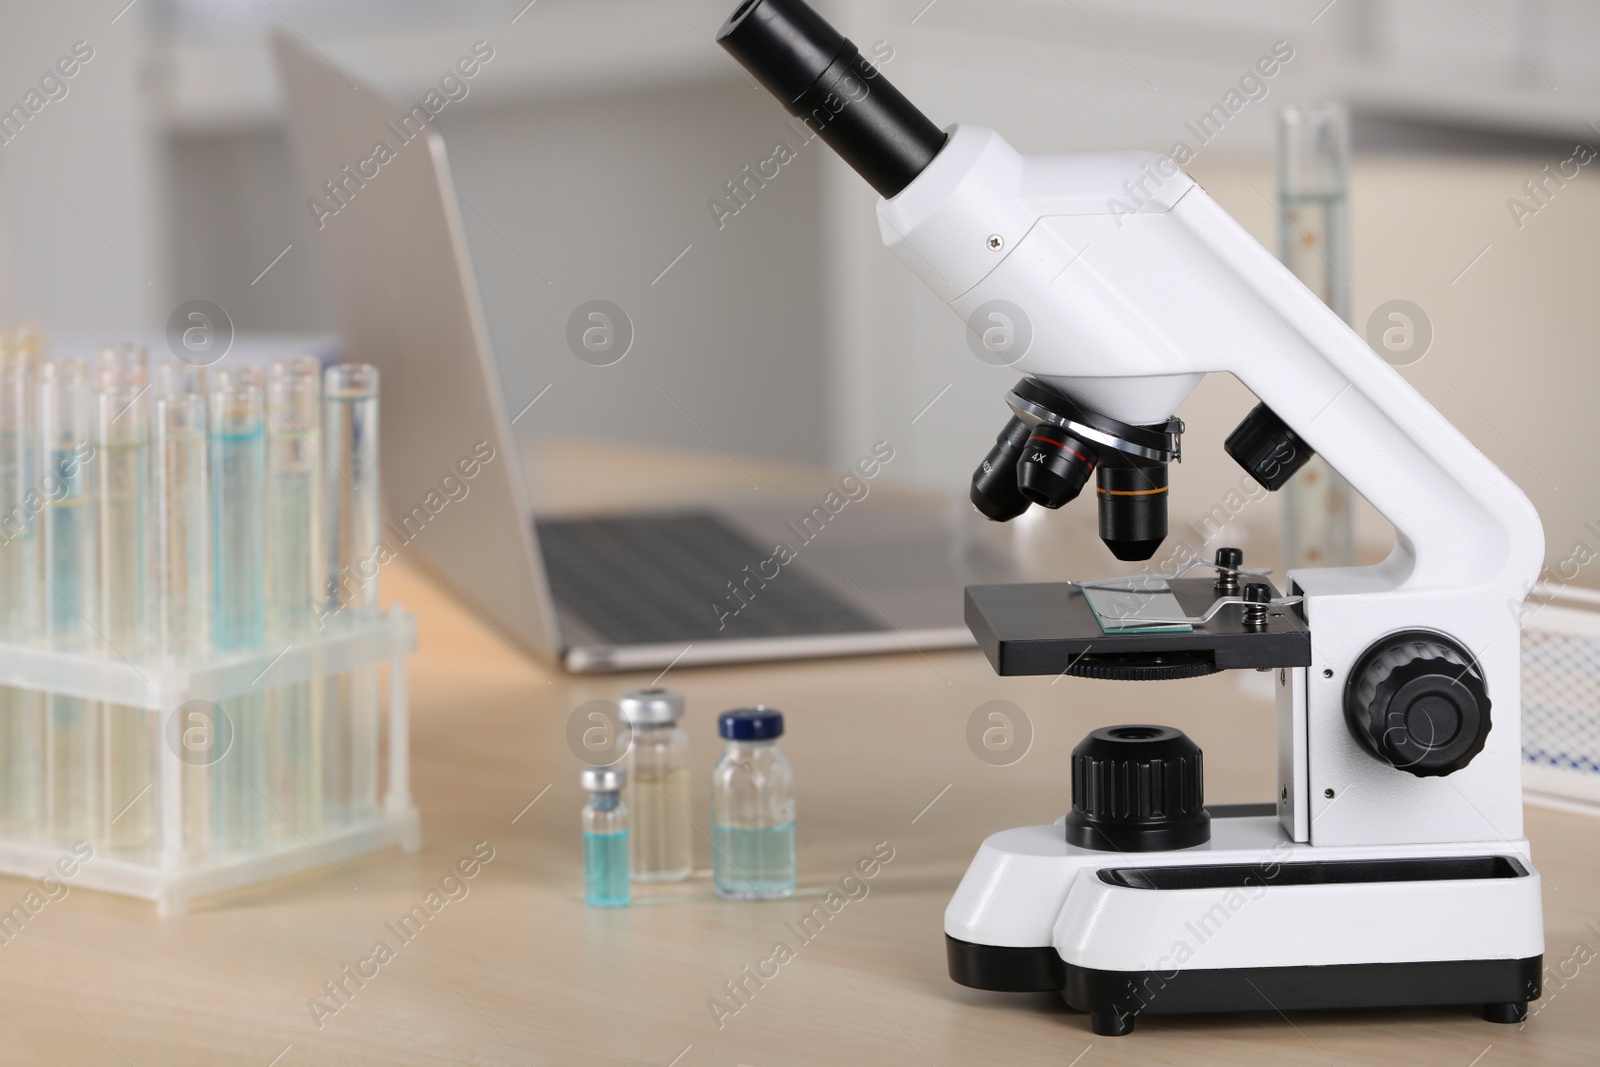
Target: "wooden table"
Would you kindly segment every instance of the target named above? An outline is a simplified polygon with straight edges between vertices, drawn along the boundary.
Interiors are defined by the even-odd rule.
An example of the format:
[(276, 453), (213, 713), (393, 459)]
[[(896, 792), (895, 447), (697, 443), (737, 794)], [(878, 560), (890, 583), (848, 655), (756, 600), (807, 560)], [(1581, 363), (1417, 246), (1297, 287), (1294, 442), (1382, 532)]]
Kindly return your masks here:
[[(784, 709), (790, 730), (783, 743), (797, 773), (801, 891), (794, 900), (747, 905), (716, 901), (705, 874), (612, 912), (587, 909), (581, 901), (578, 763), (565, 741), (568, 716), (582, 703), (652, 682), (652, 674), (574, 678), (507, 647), (479, 615), (401, 560), (385, 571), (385, 599), (404, 603), (420, 618), (421, 648), (413, 662), (413, 785), (426, 839), (420, 854), (383, 853), (199, 904), (189, 914), (158, 920), (151, 904), (75, 889), (0, 948), (0, 1063), (183, 1065), (430, 1064), (830, 1065), (835, 1064), (1344, 1064), (1398, 1062), (1450, 1067), (1600, 1063), (1600, 961), (1600, 912), (1599, 822), (1581, 815), (1529, 808), (1528, 831), (1545, 878), (1548, 989), (1525, 1027), (1489, 1025), (1465, 1009), (1145, 1018), (1131, 1038), (1098, 1038), (1053, 995), (995, 995), (957, 987), (946, 975), (941, 913), (979, 840), (997, 829), (1056, 818), (1067, 806), (1068, 752), (1090, 727), (1114, 721), (1159, 720), (1185, 729), (1205, 748), (1210, 802), (1267, 800), (1274, 786), (1271, 707), (1227, 676), (1155, 686), (994, 676), (976, 651), (670, 672), (663, 681), (686, 694), (697, 793), (698, 865), (708, 865), (705, 783), (719, 748), (713, 721), (721, 709), (761, 701)], [(968, 747), (965, 730), (973, 710), (990, 699), (1009, 699), (1026, 711), (1035, 735), (1025, 758), (1007, 768), (983, 764)], [(788, 928), (875, 846), (894, 857), (812, 940), (801, 943)], [(475, 850), (489, 856), (419, 931), (402, 941), (391, 928)], [(783, 939), (795, 956), (739, 1004), (726, 993)], [(0, 878), (0, 902), (22, 897), (29, 883)], [(364, 965), (383, 940), (388, 961)], [(714, 1019), (713, 998), (738, 1011)], [(345, 985), (338, 1002), (324, 992), (330, 981)]]

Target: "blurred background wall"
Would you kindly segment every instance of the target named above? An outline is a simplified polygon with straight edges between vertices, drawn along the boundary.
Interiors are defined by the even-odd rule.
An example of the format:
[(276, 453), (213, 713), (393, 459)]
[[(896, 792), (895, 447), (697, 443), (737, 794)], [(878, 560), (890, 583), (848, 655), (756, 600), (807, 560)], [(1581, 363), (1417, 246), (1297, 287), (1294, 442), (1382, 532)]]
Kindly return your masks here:
[[(1000, 397), (1014, 376), (973, 359), (960, 324), (879, 244), (871, 191), (818, 143), (803, 148), (779, 110), (709, 43), (733, 0), (138, 0), (133, 4), (4, 2), (0, 105), (19, 104), (57, 60), (87, 41), (94, 56), (0, 147), (0, 316), (62, 333), (152, 331), (185, 299), (215, 300), (242, 331), (317, 334), (334, 330), (328, 277), (316, 260), (313, 218), (296, 194), (264, 33), (300, 37), (353, 75), (411, 100), (481, 39), (495, 51), (466, 98), (440, 117), (512, 411), (551, 389), (520, 427), (535, 436), (585, 436), (844, 466), (880, 437), (900, 449), (890, 477), (958, 492), (1004, 418)], [(1426, 357), (1401, 372), (1528, 492), (1544, 516), (1552, 565), (1584, 543), (1600, 553), (1600, 483), (1587, 464), (1590, 414), (1600, 396), (1595, 337), (1600, 321), (1600, 182), (1587, 167), (1536, 202), (1524, 190), (1600, 134), (1600, 5), (1574, 0), (1118, 0), (858, 0), (820, 4), (935, 121), (991, 124), (1027, 153), (1134, 147), (1168, 152), (1180, 138), (1198, 152), (1187, 169), (1268, 248), (1276, 247), (1272, 121), (1281, 104), (1338, 98), (1354, 110), (1352, 314), (1358, 332), (1381, 303), (1404, 298), (1422, 307), (1435, 336)], [(1219, 446), (1252, 400), (1236, 382), (1211, 379), (1186, 404), (1185, 464), (1174, 473), (1173, 526), (1208, 512), (1241, 477)], [(598, 297), (621, 304), (635, 324), (636, 346), (616, 367), (590, 368), (566, 351), (565, 322), (576, 305)], [(1223, 100), (1259, 58), (1286, 45), (1293, 57), (1202, 146), (1187, 125)], [(718, 218), (709, 203), (782, 140), (798, 155), (735, 216)], [(1388, 535), (1369, 513), (1360, 529), (1375, 544)], [(1275, 522), (1276, 505), (1264, 502), (1244, 522)], [(1539, 209), (1514, 218), (1513, 197)]]

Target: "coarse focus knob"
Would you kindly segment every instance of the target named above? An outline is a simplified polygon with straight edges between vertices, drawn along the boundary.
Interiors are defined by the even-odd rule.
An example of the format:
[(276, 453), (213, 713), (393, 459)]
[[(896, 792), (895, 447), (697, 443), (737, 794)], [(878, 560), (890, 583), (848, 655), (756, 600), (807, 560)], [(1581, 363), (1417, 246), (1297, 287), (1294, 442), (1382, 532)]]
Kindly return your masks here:
[(1363, 747), (1388, 764), (1419, 777), (1448, 775), (1466, 766), (1484, 748), (1491, 725), (1489, 696), (1481, 667), (1470, 653), (1446, 636), (1428, 631), (1412, 631), (1385, 637), (1367, 649), (1350, 674), (1345, 693), (1345, 713), (1350, 728)]
[(1204, 809), (1202, 751), (1180, 729), (1151, 725), (1120, 725), (1093, 730), (1072, 752), (1072, 809), (1065, 820), (1067, 843), (1092, 850), (1132, 852), (1186, 848), (1209, 841), (1209, 816)]

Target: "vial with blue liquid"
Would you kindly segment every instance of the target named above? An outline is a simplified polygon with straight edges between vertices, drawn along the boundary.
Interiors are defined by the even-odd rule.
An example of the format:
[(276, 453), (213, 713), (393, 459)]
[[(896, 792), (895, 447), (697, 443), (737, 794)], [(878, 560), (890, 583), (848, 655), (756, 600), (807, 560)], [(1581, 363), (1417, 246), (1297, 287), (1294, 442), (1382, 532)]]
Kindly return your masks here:
[(583, 811), (585, 897), (587, 905), (599, 907), (627, 906), (631, 903), (628, 812), (620, 797), (627, 776), (620, 767), (606, 766), (587, 768), (581, 774), (582, 788), (589, 793), (589, 800)]
[(725, 899), (758, 900), (786, 898), (793, 894), (796, 880), (795, 811), (792, 768), (776, 744), (784, 731), (782, 712), (759, 706), (722, 713), (718, 720), (719, 732), (728, 745), (712, 773), (713, 880), (716, 893)]

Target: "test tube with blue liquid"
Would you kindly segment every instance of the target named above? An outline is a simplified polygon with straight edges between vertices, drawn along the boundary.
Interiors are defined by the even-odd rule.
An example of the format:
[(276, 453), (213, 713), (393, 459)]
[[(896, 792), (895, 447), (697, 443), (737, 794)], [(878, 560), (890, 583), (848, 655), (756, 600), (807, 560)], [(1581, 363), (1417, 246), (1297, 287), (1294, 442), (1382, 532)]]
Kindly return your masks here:
[[(250, 651), (264, 647), (266, 620), (264, 572), (265, 515), (264, 498), (265, 458), (264, 399), (260, 369), (245, 364), (217, 369), (210, 388), (210, 436), (209, 459), (212, 578), (212, 644), (219, 653)], [(257, 847), (264, 840), (266, 822), (264, 758), (264, 695), (258, 691), (227, 699), (221, 706), (232, 740), (224, 754), (212, 764), (213, 841), (218, 850), (226, 851)]]
[[(168, 360), (157, 367), (152, 426), (154, 637), (157, 655), (164, 664), (179, 666), (205, 659), (209, 649), (209, 593), (207, 405), (203, 371), (184, 363)], [(186, 717), (176, 736), (195, 749), (181, 764), (182, 847), (173, 849), (198, 856), (209, 851), (212, 839), (211, 768), (207, 759), (220, 741), (214, 719), (191, 706), (172, 710)]]
[[(328, 466), (323, 475), (325, 490), (324, 625), (337, 625), (376, 619), (378, 612), (378, 573), (381, 545), (378, 499), (378, 369), (368, 364), (348, 363), (329, 367), (323, 376), (324, 450)], [(374, 666), (352, 669), (328, 681), (323, 719), (324, 818), (344, 822), (376, 813), (378, 792), (379, 668)]]
[[(315, 632), (316, 604), (323, 582), (320, 469), (321, 465), (322, 367), (315, 357), (303, 356), (274, 360), (268, 372), (266, 480), (266, 572), (267, 639), (270, 649), (287, 648)], [(267, 689), (267, 791), (288, 825), (282, 828), (292, 833), (313, 831), (321, 823), (322, 755), (320, 686), (306, 681)]]
[[(0, 340), (0, 641), (31, 642), (38, 634), (41, 595), (35, 501), (42, 503), (35, 422), (37, 349), (32, 337), (12, 335)], [(44, 701), (39, 692), (0, 686), (0, 756), (4, 761), (0, 783), (0, 827), (22, 836), (37, 830), (43, 810)]]
[(626, 779), (625, 770), (614, 766), (584, 768), (581, 774), (581, 786), (590, 795), (582, 816), (584, 852), (585, 900), (588, 905), (599, 907), (625, 906), (631, 903), (630, 858), (628, 812), (621, 795)]
[[(50, 647), (83, 654), (97, 649), (94, 615), (97, 586), (96, 517), (91, 494), (90, 471), (97, 455), (92, 444), (95, 406), (89, 365), (81, 359), (62, 358), (41, 363), (38, 397), (39, 449), (46, 467), (40, 537), (44, 583), (43, 632)], [(46, 697), (45, 821), (48, 835), (57, 841), (95, 840), (101, 836), (95, 825), (101, 806), (101, 715), (97, 702), (53, 692)]]
[[(147, 649), (149, 461), (149, 354), (142, 345), (124, 343), (106, 346), (99, 353), (96, 370), (94, 460), (90, 467), (96, 516), (97, 566), (96, 621), (106, 656), (137, 663)], [(108, 703), (102, 707), (103, 782), (99, 825), (111, 847), (124, 850), (142, 850), (153, 843), (159, 815), (159, 792), (156, 788), (157, 713)]]

